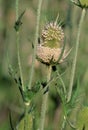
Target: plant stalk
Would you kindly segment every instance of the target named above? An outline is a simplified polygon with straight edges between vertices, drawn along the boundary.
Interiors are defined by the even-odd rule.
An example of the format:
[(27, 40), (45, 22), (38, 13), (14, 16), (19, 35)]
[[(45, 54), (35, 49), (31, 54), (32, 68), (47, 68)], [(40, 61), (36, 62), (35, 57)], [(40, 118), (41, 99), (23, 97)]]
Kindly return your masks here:
[[(16, 39), (17, 47), (17, 51), (18, 65), (20, 73), (21, 80), (22, 84), (22, 90), (24, 90), (24, 86), (23, 77), (21, 63), (20, 55), (19, 48), (19, 42), (20, 44), (19, 39), (19, 30), (17, 30), (16, 33)], [(27, 106), (24, 101), (25, 112), (24, 121), (24, 130), (28, 130), (29, 129), (28, 126), (28, 115), (27, 117), (28, 113), (28, 109), (29, 103)], [(18, 19), (19, 15), (18, 14), (19, 4), (19, 0), (16, 0), (16, 22)]]
[(77, 58), (79, 46), (80, 36), (81, 31), (83, 22), (84, 20), (85, 15), (86, 11), (86, 10), (84, 7), (82, 10), (80, 21), (79, 23), (77, 36), (76, 43), (74, 51), (74, 55), (72, 67), (71, 76), (70, 80), (69, 89), (67, 97), (67, 102), (69, 102), (71, 98), (73, 85), (75, 74), (76, 66), (77, 62)]
[[(16, 31), (16, 40), (17, 48), (17, 52), (18, 64), (20, 75), (21, 80), (22, 84), (22, 88), (24, 91), (24, 86), (23, 77), (21, 63), (20, 55), (19, 48), (19, 31)], [(16, 0), (16, 22), (18, 19), (18, 12), (19, 4), (19, 0)]]
[[(48, 103), (47, 104), (48, 98), (48, 96), (49, 92), (46, 92), (43, 96), (42, 106), (41, 111), (41, 116), (40, 125), (40, 129), (38, 130), (44, 130), (44, 126), (45, 120), (46, 111)], [(52, 65), (48, 66), (47, 75), (47, 84), (50, 80), (51, 76), (51, 72), (52, 68), (51, 66)]]
[(39, 0), (39, 2), (37, 12), (37, 17), (36, 30), (35, 34), (34, 47), (34, 51), (32, 59), (32, 63), (30, 75), (28, 87), (29, 87), (30, 90), (31, 88), (31, 86), (34, 72), (34, 68), (36, 56), (37, 45), (38, 41), (39, 28), (40, 20), (40, 16), (41, 10), (42, 0)]
[(29, 104), (26, 104), (25, 102), (25, 110), (24, 123), (24, 130), (30, 130), (29, 123), (28, 114), (28, 109), (29, 111), (28, 107), (29, 109)]

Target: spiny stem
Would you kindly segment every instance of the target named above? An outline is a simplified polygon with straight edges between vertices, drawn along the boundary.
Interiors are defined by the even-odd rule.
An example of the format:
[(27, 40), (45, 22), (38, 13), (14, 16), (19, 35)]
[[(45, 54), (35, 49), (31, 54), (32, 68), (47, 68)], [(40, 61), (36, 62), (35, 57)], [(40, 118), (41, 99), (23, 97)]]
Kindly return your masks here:
[(42, 0), (39, 0), (38, 8), (37, 13), (37, 18), (36, 29), (35, 36), (34, 47), (34, 51), (32, 59), (32, 65), (30, 74), (29, 85), (28, 86), (30, 90), (31, 87), (33, 77), (34, 69), (34, 68), (36, 56), (37, 45), (38, 39), (39, 30), (40, 16), (41, 10)]
[[(40, 125), (40, 129), (38, 130), (44, 130), (44, 128), (45, 116), (47, 107), (48, 93), (48, 92), (44, 94), (43, 97), (42, 105), (41, 112), (41, 116)], [(47, 84), (49, 82), (51, 77), (51, 73), (52, 67), (50, 66), (48, 66), (47, 75)]]
[(84, 19), (86, 11), (85, 7), (82, 11), (82, 12), (79, 24), (78, 29), (77, 37), (76, 41), (76, 45), (74, 51), (75, 54), (74, 55), (72, 68), (70, 81), (68, 94), (67, 97), (67, 102), (69, 102), (71, 98), (73, 85), (75, 74), (76, 66), (77, 62), (77, 58), (79, 46), (80, 35), (82, 27), (82, 26)]
[[(18, 63), (20, 74), (22, 84), (22, 88), (24, 91), (24, 85), (22, 71), (21, 62), (20, 58), (19, 45), (19, 31), (16, 31), (16, 37), (17, 49), (17, 53)], [(19, 4), (19, 0), (16, 0), (16, 22), (18, 19), (18, 12)]]

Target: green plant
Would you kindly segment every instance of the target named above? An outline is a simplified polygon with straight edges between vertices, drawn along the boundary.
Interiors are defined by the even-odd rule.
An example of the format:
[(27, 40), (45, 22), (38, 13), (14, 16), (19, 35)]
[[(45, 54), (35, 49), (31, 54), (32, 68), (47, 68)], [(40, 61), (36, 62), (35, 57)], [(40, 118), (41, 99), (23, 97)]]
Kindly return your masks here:
[[(73, 90), (75, 74), (77, 61), (77, 57), (78, 53), (80, 36), (82, 25), (85, 15), (87, 7), (87, 1), (84, 2), (80, 0), (81, 1), (78, 0), (78, 3), (72, 0), (73, 3), (78, 6), (82, 8), (82, 12), (78, 28), (78, 30), (75, 47), (73, 49), (74, 54), (72, 68), (70, 78), (69, 88), (67, 88), (61, 75), (58, 68), (57, 70), (57, 65), (59, 69), (60, 67), (67, 57), (71, 51), (71, 48), (69, 52), (65, 47), (65, 42), (64, 38), (65, 38), (64, 33), (62, 27), (63, 25), (60, 20), (58, 24), (58, 15), (55, 21), (51, 22), (44, 27), (40, 36), (40, 43), (38, 44), (37, 45), (39, 33), (40, 17), (42, 2), (44, 1), (40, 0), (39, 0), (37, 14), (37, 19), (35, 35), (34, 40), (34, 47), (30, 74), (29, 75), (29, 81), (27, 85), (25, 85), (23, 75), (21, 62), (20, 55), (20, 42), (19, 38), (20, 30), (22, 23), (22, 18), (25, 12), (24, 10), (21, 14), (21, 15), (18, 14), (19, 10), (19, 0), (16, 0), (16, 21), (14, 26), (16, 33), (17, 53), (18, 61), (18, 65), (20, 76), (16, 77), (15, 78), (15, 73), (11, 66), (10, 65), (9, 71), (11, 76), (13, 77), (19, 88), (24, 105), (24, 111), (15, 128), (13, 126), (10, 117), (11, 128), (15, 130), (15, 129), (20, 130), (30, 130), (35, 129), (44, 130), (45, 128), (45, 121), (47, 108), (49, 104), (48, 101), (49, 91), (50, 85), (52, 88), (52, 83), (54, 83), (54, 87), (56, 88), (57, 96), (59, 95), (61, 101), (60, 101), (63, 112), (62, 117), (61, 130), (65, 130), (68, 123), (72, 129), (76, 129), (76, 126), (72, 125), (69, 118), (73, 110), (77, 105), (78, 91), (79, 93), (78, 87), (79, 89), (79, 82), (77, 82), (75, 91)], [(44, 84), (41, 80), (33, 86), (32, 84), (34, 76), (34, 67), (36, 58), (39, 62), (41, 62), (45, 67), (46, 65), (46, 73), (47, 71), (46, 80)], [(33, 117), (32, 112), (35, 112), (35, 107), (32, 111), (32, 102), (36, 95), (42, 92), (41, 91), (43, 92), (42, 97), (42, 103), (40, 119), (40, 126), (39, 124), (35, 126), (36, 123), (33, 123), (38, 119), (34, 120)], [(53, 73), (53, 67), (55, 67), (55, 76)], [(85, 128), (83, 125), (83, 129)]]

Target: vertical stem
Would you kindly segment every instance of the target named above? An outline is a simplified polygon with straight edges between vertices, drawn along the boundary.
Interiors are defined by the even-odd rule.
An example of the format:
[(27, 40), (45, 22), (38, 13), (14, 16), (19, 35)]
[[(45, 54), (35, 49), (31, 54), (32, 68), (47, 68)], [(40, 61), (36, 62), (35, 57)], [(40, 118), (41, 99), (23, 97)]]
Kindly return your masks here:
[[(20, 74), (22, 84), (22, 88), (24, 91), (24, 86), (23, 79), (22, 70), (20, 57), (19, 48), (19, 31), (16, 32), (16, 37), (17, 49), (17, 53), (18, 63)], [(16, 0), (16, 22), (18, 19), (18, 12), (19, 4), (19, 0)]]
[[(44, 128), (45, 116), (47, 107), (48, 93), (48, 92), (44, 94), (43, 97), (42, 105), (41, 112), (41, 116), (40, 125), (40, 129), (38, 130), (44, 130)], [(52, 68), (53, 67), (49, 66), (47, 72), (47, 84), (49, 82), (51, 77), (51, 72)]]
[[(24, 91), (24, 86), (23, 77), (21, 63), (20, 55), (19, 48), (20, 50), (19, 46), (19, 42), (20, 44), (19, 39), (19, 29), (16, 33), (16, 37), (17, 49), (17, 53), (18, 63), (20, 74), (22, 84), (22, 88)], [(30, 103), (26, 103), (24, 102), (25, 111), (24, 122), (24, 130), (30, 130), (29, 125), (28, 114), (28, 110)], [(18, 19), (19, 15), (18, 14), (19, 4), (19, 0), (16, 0), (16, 22)]]
[(76, 42), (76, 44), (74, 52), (75, 54), (74, 55), (72, 68), (70, 81), (69, 88), (68, 97), (67, 98), (67, 102), (69, 102), (71, 98), (73, 85), (75, 75), (76, 65), (77, 61), (77, 57), (79, 45), (80, 35), (82, 27), (82, 25), (85, 15), (86, 11), (85, 7), (82, 11), (82, 12), (79, 24), (78, 29), (77, 37)]
[(24, 91), (24, 86), (23, 77), (22, 70), (20, 57), (19, 46), (19, 32), (17, 32), (16, 36), (17, 34), (17, 51), (18, 63), (20, 74), (22, 84), (22, 88)]
[[(34, 47), (34, 51), (32, 59), (32, 63), (30, 75), (29, 84), (28, 83), (29, 90), (31, 88), (32, 80), (33, 79), (34, 67), (36, 56), (37, 43), (39, 30), (40, 14), (41, 10), (42, 0), (39, 0), (38, 8), (37, 13), (37, 18), (36, 29), (35, 36)], [(26, 105), (25, 103), (25, 111), (24, 124), (24, 130), (30, 130), (29, 125), (28, 112), (28, 108), (30, 104)]]
[(62, 106), (63, 110), (63, 120), (61, 128), (61, 130), (65, 130), (66, 128), (67, 119), (66, 119), (68, 115), (66, 108), (66, 104), (63, 100)]
[(37, 12), (37, 18), (36, 29), (35, 36), (34, 47), (34, 51), (32, 59), (32, 65), (30, 74), (29, 85), (28, 86), (30, 90), (31, 87), (33, 77), (34, 69), (34, 68), (36, 56), (37, 45), (38, 39), (39, 30), (40, 16), (41, 10), (42, 0), (39, 0), (39, 2)]
[(63, 121), (62, 125), (61, 130), (64, 130), (66, 125), (66, 117), (64, 115), (63, 120)]
[(19, 4), (19, 0), (16, 0), (16, 22), (18, 19), (18, 12)]
[(25, 110), (24, 123), (24, 130), (30, 130), (29, 124), (30, 126), (28, 116), (28, 109), (29, 111), (28, 107), (29, 109), (29, 104), (26, 104), (25, 102)]

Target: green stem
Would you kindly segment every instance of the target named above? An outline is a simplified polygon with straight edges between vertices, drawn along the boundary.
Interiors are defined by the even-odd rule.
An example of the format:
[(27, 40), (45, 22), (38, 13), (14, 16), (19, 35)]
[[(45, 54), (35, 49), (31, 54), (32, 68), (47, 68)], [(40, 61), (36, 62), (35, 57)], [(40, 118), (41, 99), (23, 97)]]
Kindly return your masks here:
[(62, 78), (60, 74), (59, 73), (58, 71), (57, 74), (62, 84), (62, 85), (64, 92), (65, 96), (66, 94), (66, 87)]
[[(47, 107), (48, 95), (49, 92), (48, 92), (44, 94), (43, 97), (42, 105), (41, 112), (41, 116), (40, 125), (40, 129), (38, 130), (44, 130), (44, 128), (45, 116)], [(48, 66), (47, 75), (47, 84), (49, 82), (51, 77), (51, 73), (52, 67), (50, 66)]]
[(16, 0), (16, 22), (18, 19), (18, 12), (19, 4), (19, 0)]
[[(23, 77), (21, 63), (20, 54), (19, 49), (20, 51), (19, 45), (20, 41), (19, 43), (19, 31), (20, 30), (16, 31), (16, 37), (17, 49), (17, 53), (18, 63), (20, 74), (22, 84), (22, 88), (24, 91), (24, 86)], [(25, 111), (24, 122), (24, 130), (29, 130), (30, 129), (29, 127), (29, 123), (28, 120), (29, 122), (28, 117), (28, 109), (30, 104), (28, 102), (28, 104), (24, 102)], [(16, 22), (18, 19), (19, 15), (18, 14), (19, 4), (19, 0), (16, 0)]]
[[(63, 109), (63, 122), (62, 122), (61, 130), (65, 130), (66, 129), (67, 117), (68, 116), (67, 110), (66, 110), (66, 103), (63, 101), (63, 103), (62, 103), (62, 109)], [(62, 99), (63, 100), (63, 99)]]
[[(20, 58), (19, 45), (19, 31), (16, 32), (16, 37), (17, 49), (17, 53), (18, 63), (20, 74), (22, 84), (22, 88), (24, 91), (24, 85), (22, 71), (21, 62)], [(18, 19), (18, 10), (19, 0), (16, 0), (16, 22)]]
[(18, 63), (20, 74), (22, 84), (22, 88), (24, 91), (24, 86), (23, 77), (21, 64), (20, 54), (19, 49), (19, 32), (17, 32), (17, 51)]
[(26, 104), (25, 102), (25, 110), (24, 123), (24, 130), (30, 130), (29, 124), (28, 113), (29, 104)]
[(77, 58), (79, 46), (80, 35), (82, 27), (82, 26), (84, 19), (86, 11), (85, 7), (82, 11), (82, 12), (79, 24), (78, 29), (77, 37), (76, 41), (76, 45), (74, 51), (75, 54), (74, 55), (73, 63), (72, 67), (71, 76), (70, 80), (69, 89), (67, 100), (67, 102), (69, 102), (71, 98), (73, 85), (75, 74), (76, 66), (77, 62)]
[(63, 121), (62, 125), (61, 130), (64, 130), (66, 125), (66, 117), (64, 115), (63, 120)]
[(38, 39), (39, 30), (40, 16), (41, 10), (42, 0), (39, 0), (38, 8), (37, 13), (37, 18), (36, 29), (35, 36), (34, 47), (34, 51), (32, 59), (32, 65), (30, 74), (29, 85), (28, 86), (30, 90), (32, 82), (34, 72), (34, 68), (36, 56), (37, 45)]

